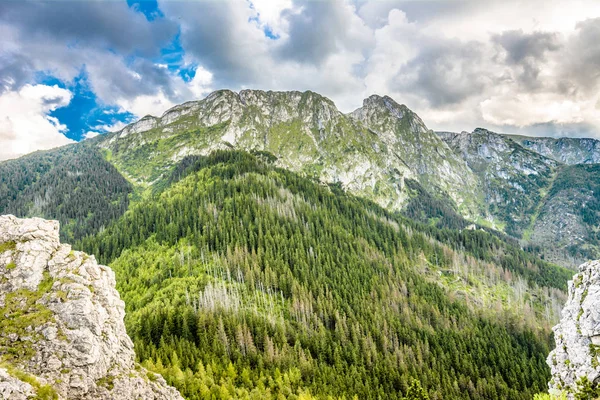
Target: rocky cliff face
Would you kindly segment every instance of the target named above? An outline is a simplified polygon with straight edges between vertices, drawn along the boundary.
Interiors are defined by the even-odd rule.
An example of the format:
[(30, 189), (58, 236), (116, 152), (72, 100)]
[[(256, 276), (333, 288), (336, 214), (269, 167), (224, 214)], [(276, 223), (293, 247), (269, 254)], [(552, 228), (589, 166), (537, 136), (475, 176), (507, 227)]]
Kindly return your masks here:
[(551, 369), (552, 375), (550, 385), (551, 391), (565, 391), (571, 395), (578, 390), (577, 383), (586, 377), (592, 386), (600, 384), (600, 261), (592, 261), (582, 264), (579, 268), (579, 272), (569, 283), (569, 297), (563, 309), (561, 321), (554, 329), (556, 347), (549, 355), (547, 361)]
[(600, 163), (600, 141), (595, 139), (587, 138), (554, 138), (532, 137), (513, 135), (506, 135), (506, 136), (523, 146), (545, 156), (568, 165), (583, 164), (593, 164)]
[(551, 159), (524, 148), (506, 137), (484, 129), (478, 128), (471, 133), (465, 132), (460, 133), (442, 132), (437, 133), (453, 150), (463, 158), (473, 172), (478, 176), (480, 184), (485, 195), (485, 202), (488, 206), (488, 210), (500, 224), (505, 224), (505, 232), (517, 237), (522, 236), (535, 214), (543, 196), (543, 191), (551, 184), (558, 163)]
[(135, 364), (133, 346), (123, 324), (124, 306), (116, 290), (114, 274), (110, 268), (98, 264), (93, 256), (72, 250), (69, 245), (59, 243), (59, 222), (40, 219), (18, 219), (9, 215), (0, 218), (0, 398), (12, 399), (43, 398), (78, 399), (182, 399), (178, 392), (166, 384), (162, 377), (147, 371)]

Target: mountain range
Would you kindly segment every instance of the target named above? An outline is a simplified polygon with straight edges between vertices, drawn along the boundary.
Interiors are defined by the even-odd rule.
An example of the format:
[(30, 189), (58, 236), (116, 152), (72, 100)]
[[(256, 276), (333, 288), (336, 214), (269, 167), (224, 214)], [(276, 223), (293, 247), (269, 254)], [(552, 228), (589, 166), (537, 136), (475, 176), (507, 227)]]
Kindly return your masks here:
[[(143, 186), (151, 185), (168, 171), (170, 167), (188, 155), (208, 155), (212, 150), (231, 148), (257, 152), (267, 152), (277, 158), (275, 164), (323, 182), (340, 184), (344, 190), (369, 199), (390, 210), (412, 209), (414, 218), (419, 204), (417, 185), (458, 215), (479, 225), (503, 232), (521, 241), (522, 246), (535, 248), (551, 261), (570, 267), (599, 256), (597, 232), (599, 193), (594, 189), (598, 176), (593, 163), (600, 158), (600, 142), (594, 139), (564, 139), (532, 138), (498, 134), (479, 128), (471, 133), (432, 132), (414, 112), (390, 98), (374, 95), (364, 100), (362, 107), (348, 114), (341, 113), (330, 100), (313, 92), (271, 92), (245, 90), (238, 93), (225, 90), (213, 93), (203, 100), (186, 103), (166, 111), (160, 118), (148, 116), (120, 131), (97, 138), (93, 141), (128, 180)], [(436, 213), (421, 206), (419, 219), (436, 223)]]
[[(0, 213), (60, 220), (60, 238), (96, 257), (115, 271), (117, 288), (125, 304), (125, 325), (142, 368), (160, 374), (187, 399), (222, 398), (402, 398), (419, 385), (433, 399), (527, 399), (546, 388), (550, 373), (545, 361), (553, 343), (550, 328), (558, 319), (574, 264), (599, 255), (597, 230), (600, 207), (596, 158), (597, 140), (526, 138), (477, 129), (470, 133), (434, 132), (413, 111), (386, 96), (369, 96), (360, 108), (348, 114), (340, 112), (332, 101), (314, 92), (218, 91), (201, 100), (178, 105), (158, 117), (148, 116), (120, 130), (74, 144), (0, 163)], [(18, 357), (6, 361), (19, 365)]]

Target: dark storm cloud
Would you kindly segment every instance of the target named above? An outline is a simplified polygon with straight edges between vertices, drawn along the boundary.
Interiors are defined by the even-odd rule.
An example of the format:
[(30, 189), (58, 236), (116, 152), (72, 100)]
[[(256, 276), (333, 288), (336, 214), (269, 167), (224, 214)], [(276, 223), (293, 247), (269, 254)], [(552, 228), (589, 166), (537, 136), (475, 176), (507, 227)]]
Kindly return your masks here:
[(247, 3), (239, 1), (219, 1), (181, 2), (161, 1), (160, 6), (166, 16), (181, 23), (181, 41), (187, 53), (191, 54), (205, 67), (213, 72), (222, 85), (231, 86), (237, 85), (241, 82), (252, 81), (259, 72), (254, 67), (254, 63), (260, 54), (260, 37), (256, 37), (254, 30), (248, 23), (248, 17), (240, 16), (241, 8), (235, 7), (247, 7)]
[(279, 49), (279, 57), (286, 60), (292, 60), (303, 63), (319, 65), (333, 53), (342, 49), (362, 51), (369, 38), (357, 36), (353, 31), (351, 16), (346, 4), (340, 1), (333, 0), (324, 2), (295, 2), (295, 6), (300, 8), (301, 12), (287, 11), (282, 16), (289, 24), (289, 37)]
[(148, 60), (139, 58), (127, 66), (110, 58), (106, 59), (101, 58), (95, 60), (93, 64), (87, 65), (87, 69), (93, 82), (93, 89), (101, 97), (105, 99), (109, 98), (116, 99), (120, 98), (131, 99), (141, 95), (153, 95), (160, 89), (166, 96), (170, 97), (174, 94), (173, 81), (167, 69), (160, 67)]
[(546, 62), (547, 54), (553, 52), (560, 50), (562, 46), (561, 39), (557, 33), (545, 32), (541, 32), (525, 33), (521, 30), (511, 30), (492, 36), (492, 42), (500, 46), (504, 50), (506, 63), (513, 67), (516, 80), (523, 89), (534, 91), (543, 88), (543, 83), (538, 79), (542, 68)]
[(563, 83), (567, 88), (570, 83), (572, 92), (595, 92), (600, 88), (600, 18), (584, 20), (576, 25), (576, 33), (567, 43), (568, 48), (563, 60), (563, 78), (569, 83)]
[[(214, 81), (217, 86), (235, 87), (268, 84), (272, 79), (280, 81), (279, 72), (272, 68), (284, 68), (290, 64), (299, 64), (298, 68), (320, 66), (327, 58), (341, 50), (348, 51), (362, 51), (372, 39), (372, 33), (355, 14), (353, 7), (343, 1), (314, 1), (293, 3), (292, 9), (282, 11), (281, 19), (286, 27), (286, 33), (282, 38), (275, 40), (268, 38), (260, 23), (258, 14), (251, 10), (245, 2), (233, 1), (174, 2), (166, 1), (159, 3), (166, 17), (180, 21), (182, 26), (181, 33), (182, 44), (188, 54), (193, 55), (198, 62), (214, 74)], [(288, 81), (279, 85), (289, 86)]]
[(506, 31), (501, 34), (492, 36), (493, 42), (497, 43), (503, 47), (507, 54), (507, 62), (515, 64), (520, 63), (527, 59), (542, 60), (545, 58), (545, 54), (549, 51), (557, 51), (560, 47), (560, 41), (557, 33), (540, 32), (525, 33), (521, 30), (513, 30), (511, 31)]
[(400, 70), (395, 79), (391, 84), (396, 91), (418, 93), (434, 107), (440, 107), (459, 104), (471, 96), (481, 93), (495, 78), (482, 67), (484, 56), (484, 47), (483, 43), (473, 42), (463, 43), (459, 41), (442, 41), (435, 43), (423, 45), (418, 55), (410, 61)]
[(50, 38), (65, 45), (100, 46), (119, 52), (128, 53), (139, 53), (145, 55), (156, 55), (161, 45), (169, 41), (177, 32), (177, 25), (171, 21), (160, 19), (149, 22), (144, 15), (129, 8), (125, 2), (83, 1), (52, 1), (48, 2), (32, 1), (10, 1), (0, 4), (0, 21), (18, 28), (22, 36), (33, 39), (37, 37)]
[[(93, 78), (99, 78), (93, 82), (94, 89), (98, 89), (105, 98), (116, 98), (120, 95), (130, 99), (141, 94), (152, 94), (161, 89), (167, 96), (173, 94), (172, 83), (167, 70), (158, 67), (148, 59), (159, 56), (161, 48), (171, 42), (178, 31), (178, 23), (161, 17), (149, 22), (144, 15), (128, 7), (126, 2), (106, 1), (9, 1), (0, 3), (0, 25), (13, 35), (18, 44), (0, 54), (0, 91), (14, 90), (35, 79), (35, 72), (41, 71), (61, 77), (74, 77), (85, 66)], [(135, 79), (135, 74), (139, 74), (139, 79)]]

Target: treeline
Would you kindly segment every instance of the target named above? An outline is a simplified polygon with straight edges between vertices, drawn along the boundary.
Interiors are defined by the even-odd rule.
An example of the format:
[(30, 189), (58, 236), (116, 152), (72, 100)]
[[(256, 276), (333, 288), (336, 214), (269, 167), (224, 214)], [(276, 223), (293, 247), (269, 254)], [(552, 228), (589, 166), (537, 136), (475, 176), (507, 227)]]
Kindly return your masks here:
[(75, 144), (48, 151), (41, 151), (13, 160), (0, 163), (0, 214), (13, 214), (19, 217), (40, 217), (59, 220), (61, 224), (61, 240), (72, 242), (98, 231), (123, 214), (129, 206), (129, 195), (132, 191), (132, 186), (110, 163), (105, 160), (96, 148), (82, 144)]
[(416, 377), (432, 399), (530, 399), (534, 393), (544, 391), (550, 374), (544, 360), (552, 343), (550, 330), (524, 326), (515, 316), (495, 310), (477, 313), (460, 300), (452, 300), (445, 288), (423, 277), (415, 266), (429, 263), (449, 268), (453, 265), (448, 252), (432, 238), (482, 259), (494, 261), (534, 282), (563, 289), (567, 276), (563, 270), (537, 260), (486, 232), (444, 230), (412, 222), (398, 215), (392, 215), (369, 202), (263, 163), (248, 153), (221, 150), (209, 156), (185, 160), (154, 197), (137, 204), (103, 232), (85, 238), (78, 246), (111, 265), (117, 275), (118, 288), (127, 306), (126, 323), (140, 361), (149, 368), (161, 373), (189, 399), (268, 398), (321, 398), (402, 399)]

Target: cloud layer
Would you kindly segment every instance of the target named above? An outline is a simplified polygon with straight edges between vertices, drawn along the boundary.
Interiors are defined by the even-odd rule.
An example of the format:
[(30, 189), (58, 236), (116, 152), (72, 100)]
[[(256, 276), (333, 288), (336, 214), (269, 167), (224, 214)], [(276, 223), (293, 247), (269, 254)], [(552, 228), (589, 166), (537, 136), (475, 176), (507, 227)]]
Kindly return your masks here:
[[(277, 90), (313, 90), (332, 98), (344, 112), (360, 106), (362, 99), (373, 93), (388, 94), (418, 112), (432, 129), (470, 130), (479, 125), (501, 131), (548, 135), (600, 136), (600, 5), (593, 1), (573, 0), (566, 14), (563, 1), (554, 0), (459, 2), (436, 0), (421, 2), (399, 0), (377, 1), (344, 0), (312, 1), (288, 0), (159, 1), (141, 6), (132, 1), (74, 1), (44, 1), (0, 2), (0, 104), (20, 105), (0, 109), (1, 159), (67, 142), (64, 134), (77, 140), (121, 125), (131, 118), (160, 113), (177, 103), (205, 96), (211, 90), (224, 87), (236, 90), (248, 87)], [(55, 118), (57, 108), (81, 112), (82, 95), (72, 85), (83, 76), (92, 100), (88, 115), (120, 115), (109, 120), (98, 118), (76, 133), (68, 112), (58, 122)], [(40, 76), (52, 78), (52, 84), (42, 80)]]

